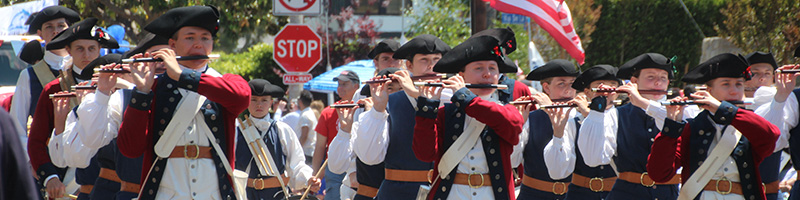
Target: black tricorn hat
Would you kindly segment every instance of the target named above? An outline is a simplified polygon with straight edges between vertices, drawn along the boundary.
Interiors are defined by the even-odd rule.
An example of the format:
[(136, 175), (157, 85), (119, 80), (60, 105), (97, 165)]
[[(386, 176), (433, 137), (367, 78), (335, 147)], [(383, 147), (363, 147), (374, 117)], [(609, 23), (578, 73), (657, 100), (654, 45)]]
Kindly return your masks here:
[(744, 78), (748, 81), (751, 77), (749, 69), (749, 65), (745, 58), (740, 55), (737, 55), (729, 53), (724, 53), (715, 56), (700, 64), (683, 76), (682, 81), (689, 83), (702, 84), (719, 77)]
[(382, 53), (393, 52), (397, 51), (398, 49), (401, 45), (396, 41), (392, 39), (387, 39), (380, 42), (368, 53), (368, 57), (371, 59), (375, 59), (375, 57)]
[(154, 46), (161, 45), (168, 45), (168, 39), (154, 34), (152, 33), (148, 33), (139, 43), (135, 48), (127, 52), (123, 55), (124, 58), (128, 58), (134, 55), (141, 53), (145, 53), (146, 50)]
[(533, 70), (526, 76), (526, 80), (542, 80), (546, 78), (553, 77), (565, 76), (576, 77), (581, 74), (580, 70), (571, 62), (566, 60), (560, 59), (552, 60), (544, 65)]
[(758, 51), (746, 55), (745, 57), (747, 62), (751, 65), (758, 63), (765, 63), (770, 64), (773, 68), (773, 70), (777, 69), (778, 65), (772, 53), (766, 53)]
[(70, 24), (80, 21), (80, 15), (75, 11), (65, 7), (59, 6), (50, 6), (43, 9), (37, 13), (31, 14), (28, 20), (30, 25), (28, 31), (29, 34), (36, 34), (37, 32), (45, 22), (56, 19), (63, 18)]
[(516, 41), (515, 34), (511, 28), (507, 27), (508, 28), (499, 28), (487, 29), (479, 32), (470, 37), (475, 37), (484, 35), (488, 35), (494, 37), (498, 40), (505, 51), (506, 54), (509, 54), (513, 52), (517, 49), (517, 45)]
[(44, 55), (44, 50), (41, 45), (41, 43), (37, 40), (31, 40), (24, 45), (20, 53), (19, 58), (29, 64), (34, 65), (36, 61), (42, 60)]
[(617, 73), (617, 77), (621, 79), (630, 79), (636, 71), (641, 69), (652, 68), (661, 69), (667, 71), (669, 79), (674, 79), (673, 68), (673, 63), (667, 58), (661, 54), (655, 53), (644, 53), (628, 61), (619, 67), (619, 71)]
[(274, 98), (276, 97), (280, 97), (284, 95), (284, 90), (278, 86), (274, 85), (272, 85), (269, 81), (262, 79), (254, 79), (248, 82), (248, 83), (251, 89), (251, 95), (254, 96), (270, 96)]
[(102, 48), (114, 49), (119, 48), (117, 41), (107, 33), (100, 27), (95, 26), (98, 20), (95, 18), (88, 18), (84, 20), (74, 24), (54, 37), (52, 41), (46, 45), (46, 50), (62, 49), (74, 41), (79, 39), (96, 40)]
[(496, 38), (489, 36), (480, 36), (470, 38), (455, 47), (441, 58), (436, 64), (433, 69), (434, 72), (445, 73), (457, 73), (463, 70), (464, 67), (471, 62), (492, 60), (497, 62), (499, 73), (517, 73), (517, 66), (513, 61), (503, 54), (499, 42)]
[(208, 30), (214, 38), (219, 29), (219, 19), (220, 15), (217, 8), (209, 5), (210, 6), (192, 6), (175, 8), (168, 11), (144, 27), (144, 30), (166, 38), (172, 38), (174, 34), (183, 27), (190, 26), (196, 26)]
[(115, 63), (120, 63), (122, 58), (122, 54), (107, 54), (107, 55), (99, 57), (95, 59), (84, 67), (81, 72), (78, 76), (77, 78), (83, 80), (90, 80), (92, 77), (93, 72), (94, 74), (94, 68), (101, 66), (110, 64)]
[(396, 50), (392, 58), (398, 59), (402, 59), (413, 60), (413, 57), (417, 54), (431, 54), (440, 53), (443, 55), (447, 53), (451, 50), (450, 46), (437, 37), (432, 35), (427, 34), (423, 34), (414, 38), (403, 45)]
[(603, 64), (599, 64), (601, 65), (596, 65), (588, 69), (576, 78), (572, 85), (572, 88), (581, 91), (587, 87), (589, 87), (592, 82), (599, 80), (607, 80), (618, 81), (621, 85), (621, 80), (615, 76), (618, 70), (614, 66)]

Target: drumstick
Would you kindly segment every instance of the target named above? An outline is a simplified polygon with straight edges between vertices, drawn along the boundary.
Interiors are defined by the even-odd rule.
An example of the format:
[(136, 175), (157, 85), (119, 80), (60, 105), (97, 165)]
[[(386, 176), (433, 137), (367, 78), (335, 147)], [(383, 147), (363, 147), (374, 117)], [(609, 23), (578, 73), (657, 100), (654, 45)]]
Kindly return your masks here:
[[(177, 61), (190, 60), (198, 60), (213, 59), (217, 59), (221, 56), (217, 54), (211, 54), (213, 55), (209, 55), (183, 56), (177, 56), (175, 57)], [(122, 58), (121, 63), (145, 62), (160, 62), (164, 60), (160, 58), (136, 58), (134, 59), (123, 59)]]
[[(473, 84), (467, 83), (466, 82), (465, 87), (470, 88), (488, 88), (507, 89), (507, 85), (497, 84)], [(415, 86), (419, 86), (438, 87), (442, 87), (445, 85), (442, 83), (434, 83), (418, 82), (414, 82)]]
[[(320, 175), (323, 170), (326, 167), (328, 160), (326, 159), (321, 166), (318, 171), (315, 175), (314, 178), (319, 178)], [(311, 186), (308, 186), (308, 187), (304, 192), (300, 198), (300, 200), (304, 200), (311, 188)]]

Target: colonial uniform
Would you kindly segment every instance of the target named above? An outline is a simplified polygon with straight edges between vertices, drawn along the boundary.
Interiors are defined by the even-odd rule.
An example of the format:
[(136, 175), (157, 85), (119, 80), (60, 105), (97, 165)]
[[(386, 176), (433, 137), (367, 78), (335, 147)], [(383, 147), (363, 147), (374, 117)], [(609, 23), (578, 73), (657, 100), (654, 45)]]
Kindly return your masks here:
[[(375, 165), (369, 165), (364, 163), (353, 151), (353, 146), (355, 137), (351, 135), (360, 127), (360, 123), (354, 115), (351, 131), (349, 132), (339, 129), (339, 132), (329, 146), (329, 154), (328, 167), (334, 173), (350, 173), (354, 171), (356, 174), (356, 178), (359, 184), (355, 196), (351, 198), (358, 200), (373, 199), (377, 196), (379, 186), (384, 180), (384, 169), (385, 167), (383, 162)], [(398, 68), (386, 68), (377, 72), (376, 77), (387, 76), (401, 70)], [(370, 91), (369, 84), (362, 88), (362, 93), (367, 90), (368, 98), (370, 95)], [(359, 116), (360, 111), (353, 114)], [(383, 42), (375, 48), (377, 49), (381, 46)], [(356, 110), (362, 110), (360, 107)]]
[[(439, 100), (430, 100), (422, 96), (418, 98), (419, 107), (414, 130), (413, 145), (415, 156), (423, 161), (436, 162), (433, 174), (435, 180), (427, 199), (515, 199), (510, 155), (518, 142), (523, 123), (517, 109), (510, 105), (503, 106), (497, 102), (496, 94), (479, 98), (466, 87), (454, 92), (451, 102), (439, 108)], [(469, 39), (457, 46), (434, 66), (434, 71), (448, 73), (456, 73), (470, 62), (486, 60), (496, 60), (500, 73), (512, 73), (516, 71), (515, 65), (498, 50), (498, 40), (489, 36), (480, 36)], [(456, 153), (460, 157), (444, 158), (446, 152), (462, 135), (475, 144), (463, 143), (474, 148)], [(472, 129), (481, 126), (485, 128)]]
[[(415, 157), (411, 148), (414, 131), (414, 112), (417, 107), (417, 101), (402, 90), (389, 95), (385, 112), (378, 112), (373, 109), (365, 112), (359, 120), (361, 126), (354, 131), (355, 135), (353, 147), (357, 157), (367, 165), (378, 165), (383, 162), (385, 169), (385, 177), (378, 190), (377, 199), (411, 199), (415, 198), (421, 186), (429, 184), (429, 173), (432, 168), (432, 163), (420, 160)], [(392, 57), (396, 59), (412, 59), (417, 54), (433, 54), (438, 53), (445, 54), (451, 49), (448, 45), (435, 36), (425, 34), (416, 37), (399, 48)]]
[[(136, 91), (132, 93), (129, 107), (125, 113), (118, 137), (117, 143), (121, 152), (126, 156), (133, 158), (144, 156), (143, 160), (140, 199), (170, 199), (175, 197), (201, 199), (219, 198), (224, 199), (235, 199), (230, 174), (234, 159), (235, 125), (234, 120), (247, 106), (250, 95), (250, 90), (246, 82), (240, 76), (231, 74), (221, 75), (207, 66), (196, 70), (184, 68), (178, 80), (174, 80), (166, 76), (161, 76), (156, 79), (151, 92), (147, 94)], [(168, 11), (146, 26), (145, 30), (164, 37), (172, 37), (181, 27), (194, 26), (205, 29), (215, 35), (218, 28), (217, 22), (219, 14), (218, 10), (211, 6), (193, 6), (177, 8)], [(179, 127), (171, 133), (165, 130), (170, 122), (179, 119), (173, 117), (180, 102), (188, 100), (187, 96), (194, 98), (207, 97), (206, 101), (200, 103), (199, 113), (181, 117), (193, 117), (186, 128)], [(166, 150), (168, 155), (157, 156), (155, 146), (163, 136), (170, 136), (174, 134), (181, 134), (165, 148), (173, 148), (170, 154), (168, 149), (159, 149), (158, 153)]]
[[(41, 61), (21, 71), (16, 84), (16, 89), (11, 102), (10, 113), (16, 120), (24, 130), (28, 130), (28, 118), (34, 114), (38, 104), (39, 97), (45, 85), (53, 80), (59, 75), (59, 71), (66, 65), (71, 64), (71, 56), (66, 56), (62, 57), (54, 54), (49, 51), (45, 51), (42, 56), (37, 56)], [(28, 32), (30, 34), (36, 34), (41, 28), (42, 24), (48, 21), (56, 19), (63, 18), (70, 24), (80, 21), (80, 17), (78, 13), (70, 9), (59, 6), (49, 6), (40, 11), (39, 13), (32, 17)], [(23, 139), (23, 143), (27, 143), (27, 134), (19, 133)], [(31, 45), (39, 42), (34, 42), (30, 42)], [(23, 50), (27, 49), (28, 44)]]
[[(92, 69), (83, 70), (72, 64), (72, 67), (66, 70), (65, 75), (47, 84), (39, 97), (38, 108), (34, 116), (30, 134), (30, 139), (28, 143), (29, 155), (31, 158), (31, 163), (39, 176), (43, 186), (49, 180), (53, 178), (58, 178), (63, 181), (64, 169), (59, 168), (52, 163), (48, 153), (47, 144), (50, 137), (54, 130), (54, 108), (49, 95), (62, 91), (68, 91), (73, 84), (91, 79)], [(46, 47), (48, 50), (61, 49), (68, 45), (73, 41), (81, 39), (97, 41), (101, 47), (113, 49), (118, 47), (117, 43), (114, 39), (104, 35), (100, 28), (93, 26), (97, 23), (97, 18), (90, 18), (75, 24), (68, 29), (58, 34)], [(89, 171), (81, 170), (76, 170), (76, 183), (84, 185), (92, 185), (94, 182), (94, 178), (86, 176), (97, 176), (92, 167)], [(73, 108), (79, 104), (75, 98), (71, 98), (69, 107)], [(85, 198), (87, 198), (90, 191), (88, 187), (83, 190)]]
[[(289, 125), (282, 122), (272, 120), (267, 115), (263, 118), (256, 118), (251, 115), (249, 119), (258, 132), (273, 160), (269, 161), (280, 174), (284, 185), (290, 192), (289, 187), (296, 189), (305, 188), (308, 180), (312, 174), (312, 168), (305, 164), (305, 158), (302, 147), (296, 135)], [(281, 199), (290, 194), (283, 194), (282, 186), (278, 176), (272, 176), (261, 173), (257, 165), (251, 152), (250, 145), (242, 134), (241, 127), (237, 127), (238, 137), (236, 152), (236, 169), (247, 172), (248, 176), (246, 185), (247, 199)], [(252, 96), (270, 96), (275, 97), (282, 96), (285, 92), (279, 87), (271, 84), (267, 81), (262, 79), (254, 79), (249, 82)]]
[[(102, 134), (107, 128), (108, 123), (91, 124), (95, 122), (108, 122), (106, 109), (97, 109), (98, 106), (94, 105), (95, 99), (95, 94), (91, 94), (81, 104), (86, 106), (77, 106), (68, 114), (63, 133), (53, 133), (48, 144), (49, 154), (54, 165), (61, 168), (72, 167), (76, 168), (75, 180), (81, 187), (79, 198), (86, 199), (109, 199), (113, 199), (119, 188), (119, 179), (114, 171), (113, 162), (109, 165), (108, 160), (113, 160), (113, 147), (106, 147), (109, 142), (110, 138), (104, 138)], [(81, 72), (92, 72), (95, 67), (120, 61), (122, 55), (116, 54), (109, 54), (94, 60), (85, 67)], [(95, 182), (99, 175), (108, 181), (102, 183), (95, 188)], [(77, 78), (81, 79), (91, 79), (91, 74), (86, 73), (89, 77), (82, 75)], [(117, 122), (115, 129), (119, 127)]]
[[(512, 166), (517, 166), (522, 162), (524, 169), (523, 184), (520, 189), (519, 199), (564, 199), (570, 180), (570, 175), (575, 161), (573, 153), (571, 160), (567, 154), (558, 155), (544, 153), (550, 150), (565, 152), (571, 151), (571, 142), (577, 129), (573, 121), (569, 122), (565, 130), (564, 138), (554, 138), (552, 126), (549, 115), (542, 110), (536, 110), (529, 113), (528, 123), (526, 122), (520, 135), (520, 142), (514, 148), (514, 154), (512, 154)], [(525, 78), (529, 80), (541, 80), (552, 77), (576, 77), (581, 73), (570, 61), (556, 59), (532, 71)], [(568, 112), (569, 118), (575, 118), (576, 112)]]
[[(647, 160), (653, 140), (666, 118), (666, 108), (657, 101), (650, 100), (649, 106), (645, 109), (637, 107), (632, 104), (627, 104), (605, 110), (601, 112), (594, 110), (590, 111), (580, 128), (581, 137), (577, 138), (578, 147), (586, 165), (590, 167), (597, 167), (603, 165), (613, 165), (618, 173), (618, 178), (607, 197), (609, 199), (677, 199), (679, 178), (655, 183), (647, 174), (646, 168)], [(673, 78), (672, 69), (672, 63), (663, 55), (655, 53), (645, 53), (627, 62), (621, 66), (617, 74), (618, 78), (625, 79), (630, 78), (635, 71), (647, 68), (661, 69), (668, 72), (669, 78)]]
[[(778, 199), (779, 189), (779, 184), (782, 178), (780, 174), (784, 166), (781, 158), (782, 150), (788, 147), (789, 133), (785, 131), (781, 131), (781, 134), (776, 143), (776, 147), (773, 154), (764, 159), (760, 167), (760, 173), (764, 186), (767, 200), (774, 200)], [(757, 89), (754, 94), (754, 104), (750, 105), (748, 110), (754, 110), (765, 104), (771, 102), (777, 90), (774, 86), (762, 86)], [(758, 63), (765, 63), (772, 66), (772, 70), (776, 70), (778, 66), (772, 53), (757, 52), (749, 53), (745, 58), (750, 65)], [(765, 116), (764, 113), (755, 112), (761, 116)]]
[[(494, 37), (498, 42), (500, 53), (507, 55), (515, 51), (517, 47), (515, 34), (511, 28), (507, 27), (508, 28), (499, 28), (487, 29), (476, 33), (470, 37), (489, 36)], [(498, 82), (500, 84), (507, 85), (507, 89), (497, 89), (497, 91), (500, 101), (506, 103), (513, 101), (520, 97), (531, 95), (530, 89), (522, 82), (512, 79), (502, 73)]]
[[(654, 180), (663, 181), (672, 178), (678, 168), (683, 167), (681, 175), (684, 183), (683, 190), (688, 187), (703, 188), (697, 195), (682, 190), (681, 194), (689, 198), (702, 199), (765, 199), (759, 169), (763, 160), (773, 152), (776, 141), (780, 134), (779, 129), (763, 118), (750, 111), (738, 108), (733, 104), (723, 101), (714, 114), (707, 110), (702, 111), (699, 115), (685, 123), (666, 119), (663, 130), (656, 138), (648, 162), (647, 168)], [(685, 75), (683, 81), (690, 83), (704, 83), (720, 77), (744, 78), (749, 79), (748, 63), (740, 56), (726, 53), (711, 58)], [(714, 152), (726, 145), (730, 145), (729, 153), (722, 151), (720, 158), (725, 160), (719, 165), (700, 172), (704, 164), (716, 163)], [(700, 182), (686, 182), (694, 180), (695, 176), (702, 176), (706, 174), (714, 174), (708, 179), (696, 179)], [(736, 135), (743, 136), (738, 141)]]

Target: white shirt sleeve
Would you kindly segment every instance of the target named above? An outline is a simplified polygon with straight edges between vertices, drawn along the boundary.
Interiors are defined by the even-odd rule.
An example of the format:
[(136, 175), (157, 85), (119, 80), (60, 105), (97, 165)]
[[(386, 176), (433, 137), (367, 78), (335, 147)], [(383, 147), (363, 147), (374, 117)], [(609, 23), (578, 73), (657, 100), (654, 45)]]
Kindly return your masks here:
[(553, 137), (545, 147), (543, 152), (545, 165), (551, 178), (554, 179), (563, 179), (570, 175), (574, 171), (576, 158), (574, 147), (574, 142), (576, 127), (574, 118), (570, 118), (565, 128), (563, 138)]
[(595, 167), (601, 165), (609, 164), (615, 153), (617, 145), (616, 140), (618, 127), (617, 120), (617, 108), (612, 108), (602, 113), (592, 110), (586, 118), (579, 131), (582, 135), (578, 139), (578, 145), (581, 150), (580, 152), (584, 159), (585, 164), (591, 167)]
[(523, 155), (524, 150), (528, 140), (529, 130), (529, 120), (527, 120), (524, 124), (522, 130), (522, 131), (519, 135), (520, 139), (518, 144), (513, 146), (513, 149), (510, 160), (511, 164), (512, 167), (516, 167), (520, 165), (524, 160)]
[(363, 113), (360, 119), (359, 127), (354, 129), (355, 136), (353, 145), (353, 149), (355, 153), (365, 164), (372, 165), (378, 164), (384, 161), (389, 142), (388, 121), (387, 121), (389, 114), (385, 112), (378, 112), (373, 109)]
[(762, 105), (757, 108), (755, 112), (758, 115), (762, 117), (779, 128), (781, 133), (776, 143), (775, 151), (778, 151), (789, 146), (788, 141), (790, 136), (789, 131), (793, 128), (797, 126), (798, 120), (798, 100), (792, 92), (784, 102), (778, 102), (773, 99), (771, 102)]
[[(330, 171), (337, 174), (341, 174), (347, 171), (351, 164), (351, 157), (353, 157), (353, 152), (351, 142), (351, 134), (342, 130), (340, 127), (337, 134), (334, 138), (329, 146), (328, 153), (328, 167)], [(357, 127), (357, 123), (353, 124), (353, 128)]]
[(305, 156), (301, 145), (293, 130), (286, 124), (282, 122), (275, 122), (278, 128), (282, 145), (282, 149), (288, 160), (285, 168), (287, 175), (292, 178), (288, 184), (292, 189), (305, 188), (308, 180), (312, 175), (312, 168), (305, 163)]
[[(26, 68), (20, 72), (16, 85), (16, 88), (14, 92), (10, 107), (10, 114), (19, 124), (27, 133), (27, 128), (28, 116), (32, 113), (29, 113), (31, 104), (30, 85), (30, 79), (29, 74)], [(27, 136), (24, 131), (23, 133), (20, 133), (20, 137), (24, 140), (22, 144), (27, 144)]]
[(275, 111), (272, 118), (273, 118), (273, 120), (277, 121), (281, 119), (283, 115), (283, 113), (282, 109), (279, 109)]
[(106, 145), (116, 137), (121, 123), (122, 113), (122, 92), (118, 91), (109, 96), (99, 92), (91, 93), (86, 95), (77, 110), (78, 115), (82, 118), (92, 120), (79, 120), (78, 123), (84, 132), (85, 137), (81, 137), (83, 143), (88, 147), (98, 149)]
[(97, 149), (86, 147), (82, 142), (81, 136), (85, 137), (85, 135), (81, 135), (86, 132), (80, 129), (82, 128), (77, 125), (80, 120), (76, 117), (74, 112), (70, 112), (66, 120), (64, 132), (57, 135), (54, 131), (51, 136), (51, 140), (48, 145), (51, 161), (58, 167), (67, 167), (85, 168), (89, 166), (91, 159), (97, 151)]

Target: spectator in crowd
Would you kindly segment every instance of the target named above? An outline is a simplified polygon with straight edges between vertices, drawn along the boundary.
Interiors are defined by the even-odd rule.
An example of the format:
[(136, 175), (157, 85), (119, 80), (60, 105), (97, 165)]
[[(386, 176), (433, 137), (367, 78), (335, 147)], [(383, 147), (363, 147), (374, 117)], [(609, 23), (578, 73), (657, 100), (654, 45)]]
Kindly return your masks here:
[(303, 148), (306, 158), (306, 162), (310, 162), (315, 149), (316, 137), (316, 133), (314, 129), (317, 124), (318, 114), (315, 114), (310, 107), (313, 97), (310, 91), (305, 90), (300, 93), (298, 101), (298, 106), (301, 111), (300, 117), (297, 122), (295, 126), (301, 131), (296, 132), (299, 133), (298, 137)]

